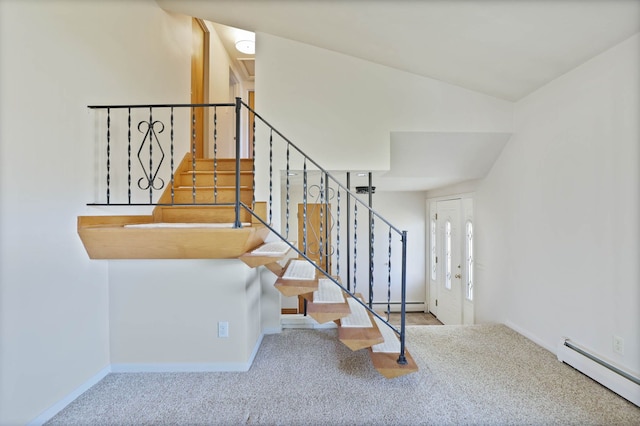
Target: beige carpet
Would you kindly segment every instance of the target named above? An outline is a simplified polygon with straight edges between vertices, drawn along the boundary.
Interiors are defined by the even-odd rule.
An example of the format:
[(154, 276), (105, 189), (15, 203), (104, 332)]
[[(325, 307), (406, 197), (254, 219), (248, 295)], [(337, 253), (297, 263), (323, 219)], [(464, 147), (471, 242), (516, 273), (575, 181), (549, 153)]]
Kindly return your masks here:
[(557, 361), (554, 355), (504, 326), (496, 325), (475, 326), (417, 326), (408, 328), (408, 347), (421, 369), (418, 373), (391, 380), (384, 379), (372, 368), (367, 351), (352, 352), (336, 340), (336, 330), (285, 330), (282, 334), (266, 336), (250, 371), (245, 373), (177, 373), (111, 374), (76, 400), (50, 421), (50, 425), (93, 424), (280, 424), (284, 425), (371, 424), (400, 425), (439, 424), (640, 425), (640, 409), (569, 367)]

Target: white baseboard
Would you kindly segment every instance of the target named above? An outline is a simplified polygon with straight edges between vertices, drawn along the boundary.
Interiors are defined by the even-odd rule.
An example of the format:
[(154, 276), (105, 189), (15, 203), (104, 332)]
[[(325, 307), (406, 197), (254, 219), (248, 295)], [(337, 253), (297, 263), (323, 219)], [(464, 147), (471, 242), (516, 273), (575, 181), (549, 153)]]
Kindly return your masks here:
[(65, 397), (46, 410), (27, 424), (30, 426), (39, 426), (48, 421), (86, 391), (99, 382), (111, 372), (111, 366), (106, 366), (101, 370)]
[(44, 424), (90, 388), (102, 380), (110, 373), (128, 373), (151, 372), (244, 372), (248, 371), (253, 363), (262, 342), (264, 336), (264, 332), (259, 337), (250, 356), (248, 361), (244, 363), (161, 363), (145, 364), (141, 363), (119, 364), (112, 364), (104, 368), (72, 392), (35, 418), (28, 423), (29, 426), (39, 426)]

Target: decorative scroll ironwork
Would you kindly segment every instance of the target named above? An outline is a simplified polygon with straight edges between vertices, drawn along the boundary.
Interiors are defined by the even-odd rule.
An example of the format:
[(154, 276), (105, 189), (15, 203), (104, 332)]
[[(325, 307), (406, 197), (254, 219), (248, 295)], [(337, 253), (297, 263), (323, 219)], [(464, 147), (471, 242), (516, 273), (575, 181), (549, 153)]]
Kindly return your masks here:
[(341, 198), (340, 189), (338, 186), (337, 193), (337, 214), (336, 212), (337, 220), (337, 231), (336, 236), (337, 234), (336, 249), (336, 273), (339, 277), (340, 273), (340, 234), (341, 236), (340, 227), (340, 218), (341, 208), (340, 204)]
[[(164, 151), (158, 138), (158, 134), (163, 133), (165, 126), (160, 120), (153, 121), (151, 113), (149, 121), (140, 121), (138, 125), (138, 131), (145, 134), (137, 154), (141, 166), (144, 174), (138, 181), (138, 187), (143, 190), (149, 189), (151, 194), (153, 190), (159, 190), (163, 188), (165, 184), (164, 180), (158, 176), (158, 174), (165, 157)], [(160, 160), (154, 170), (153, 161), (153, 148), (154, 142), (161, 153)], [(146, 144), (149, 148), (149, 156), (148, 169), (143, 161), (142, 153)]]
[[(273, 131), (271, 128), (270, 132), (269, 145), (269, 212), (268, 217), (270, 225), (272, 222), (272, 215), (273, 193)], [(255, 124), (255, 118), (254, 120), (254, 126)], [(254, 135), (255, 133), (255, 127), (254, 129)]]
[(128, 108), (128, 116), (127, 123), (128, 121), (127, 130), (128, 139), (127, 146), (127, 167), (128, 171), (127, 180), (127, 198), (129, 203), (131, 203), (131, 198), (132, 194), (131, 189), (131, 183), (132, 179), (131, 174), (131, 108)]
[(307, 210), (308, 188), (307, 161), (306, 156), (303, 162), (303, 252), (306, 256), (307, 252)]
[(391, 271), (392, 267), (391, 263), (392, 249), (392, 230), (393, 229), (389, 228), (388, 237), (388, 254), (387, 267), (388, 271), (387, 284), (387, 320), (389, 321), (391, 309), (390, 307), (391, 291)]
[(252, 184), (252, 209), (255, 209), (256, 200), (255, 196), (256, 188), (256, 176), (255, 157), (256, 139), (255, 135), (256, 127), (256, 122), (254, 118), (252, 121), (252, 154), (253, 158), (252, 165), (252, 173), (253, 177)]
[(289, 228), (290, 206), (290, 145), (291, 144), (287, 143), (286, 156), (286, 227), (285, 238), (289, 239)]
[(217, 183), (218, 179), (217, 172), (217, 152), (218, 148), (217, 143), (217, 107), (214, 107), (214, 111), (213, 122), (214, 126), (213, 135), (214, 139), (213, 150), (213, 167), (214, 189), (214, 203), (217, 203), (218, 190)]
[(110, 160), (111, 148), (110, 144), (111, 140), (111, 113), (110, 108), (107, 108), (107, 159), (106, 164), (107, 168), (106, 191), (107, 204), (111, 203), (110, 202), (110, 165), (111, 167)]
[(353, 292), (356, 293), (357, 283), (357, 246), (358, 236), (357, 231), (358, 223), (357, 219), (358, 211), (358, 205), (356, 202), (354, 205), (354, 223), (353, 232), (354, 236), (353, 241)]
[[(319, 255), (321, 259), (323, 255), (328, 256), (332, 256), (335, 250), (334, 245), (329, 245), (324, 232), (330, 235), (334, 228), (334, 218), (330, 208), (325, 209), (325, 205), (335, 197), (336, 191), (330, 187), (326, 187), (322, 176), (320, 185), (312, 185), (307, 188), (307, 184), (306, 161), (303, 167), (305, 167), (303, 185), (303, 214), (304, 218), (303, 227), (303, 231), (306, 248), (309, 254), (314, 255)], [(320, 223), (320, 227), (317, 233), (313, 227), (308, 227), (311, 231), (314, 237), (311, 243), (307, 243), (307, 218), (315, 213), (317, 207), (319, 209)], [(311, 211), (308, 211), (308, 203), (312, 204)], [(316, 248), (313, 242), (318, 240), (319, 244)], [(330, 224), (325, 226), (325, 214), (327, 220)], [(313, 198), (309, 202), (309, 196)]]
[(171, 181), (171, 203), (174, 203), (175, 194), (174, 187), (175, 189), (174, 162), (174, 109), (175, 108), (171, 107), (170, 114), (170, 159)]
[(369, 303), (370, 307), (372, 306), (374, 294), (373, 290), (374, 280), (374, 242), (375, 234), (374, 229), (375, 231), (374, 219), (370, 212), (370, 257), (369, 288)]
[(196, 202), (196, 139), (197, 135), (196, 126), (196, 117), (195, 108), (192, 107), (192, 136), (191, 151), (192, 157), (191, 155), (192, 163), (192, 198), (194, 205)]

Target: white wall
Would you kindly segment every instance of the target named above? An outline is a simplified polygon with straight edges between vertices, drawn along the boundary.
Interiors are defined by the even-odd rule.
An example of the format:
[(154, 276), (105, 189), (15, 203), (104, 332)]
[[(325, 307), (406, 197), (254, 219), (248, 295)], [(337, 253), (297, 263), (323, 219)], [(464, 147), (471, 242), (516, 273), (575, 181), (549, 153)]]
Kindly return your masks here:
[(76, 231), (76, 217), (89, 211), (84, 204), (93, 200), (93, 153), (92, 116), (85, 106), (96, 103), (189, 102), (189, 52), (191, 24), (189, 18), (167, 15), (152, 0), (127, 3), (62, 1), (48, 2), (23, 2), (2, 0), (0, 4), (0, 141), (0, 304), (0, 424), (18, 424), (30, 421), (109, 365), (107, 268), (104, 262), (89, 260)]
[[(327, 170), (388, 170), (390, 162), (390, 132), (398, 131), (511, 132), (513, 103), (451, 85), (305, 44), (258, 32), (256, 43), (256, 111)], [(257, 164), (257, 200), (268, 200), (268, 165)], [(284, 145), (279, 137), (274, 137), (274, 170), (276, 175), (285, 168)], [(269, 135), (258, 126), (256, 156), (267, 156)], [(276, 177), (274, 195), (274, 216), (280, 217), (280, 188)], [(291, 150), (291, 168), (301, 170), (302, 164), (299, 157)]]
[[(231, 61), (214, 27), (209, 23), (206, 24), (210, 32), (210, 44), (209, 103), (222, 103), (235, 102), (234, 97), (230, 93), (230, 73)], [(235, 118), (234, 107), (217, 108), (217, 155), (222, 158), (230, 158), (235, 157), (235, 143), (234, 139), (235, 131)], [(209, 123), (209, 147), (208, 154), (210, 158), (213, 158), (214, 145), (213, 136), (213, 111), (210, 111)]]
[(259, 94), (256, 99), (257, 110), (262, 116), (326, 168), (332, 170), (387, 170), (389, 166), (390, 131), (495, 132), (511, 131), (512, 103), (431, 79), (426, 78), (323, 49), (258, 32), (256, 43), (256, 89)]
[[(249, 269), (241, 260), (183, 260), (109, 261), (110, 301), (110, 345), (111, 361), (115, 370), (132, 371), (146, 371), (150, 369), (169, 371), (184, 369), (195, 371), (207, 370), (218, 371), (224, 370), (241, 371), (248, 369), (252, 355), (261, 333), (260, 300), (261, 285), (257, 269)], [(229, 323), (229, 338), (218, 337), (218, 324), (221, 320)]]
[[(640, 370), (640, 287), (639, 258), (640, 177), (639, 172), (640, 145), (639, 116), (640, 36), (636, 35), (550, 83), (516, 104), (514, 135), (477, 193), (477, 319), (482, 322), (495, 321), (506, 322), (554, 351), (561, 336), (565, 336), (638, 374)], [(613, 334), (622, 337), (625, 343), (625, 355), (615, 354), (612, 349)]]

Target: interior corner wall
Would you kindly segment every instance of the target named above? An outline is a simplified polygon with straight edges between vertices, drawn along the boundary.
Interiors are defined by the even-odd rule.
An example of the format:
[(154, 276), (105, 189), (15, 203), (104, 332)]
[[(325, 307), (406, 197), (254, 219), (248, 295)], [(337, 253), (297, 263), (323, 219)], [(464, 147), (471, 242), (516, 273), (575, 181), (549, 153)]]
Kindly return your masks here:
[(82, 2), (61, 0), (53, 2), (0, 1), (0, 197), (0, 420), (0, 424), (24, 424), (36, 418), (109, 366), (108, 293), (107, 263), (89, 259), (77, 234), (75, 217), (87, 213), (86, 203), (94, 200), (94, 167), (92, 117), (86, 106), (94, 103), (189, 102), (190, 18), (166, 14), (152, 0), (129, 2)]
[[(561, 337), (567, 337), (636, 374), (640, 371), (640, 252), (639, 248), (640, 186), (639, 160), (640, 156), (640, 83), (640, 34), (630, 38), (548, 84), (516, 104), (514, 134), (488, 176), (479, 187), (476, 200), (477, 246), (476, 269), (477, 284), (476, 317), (479, 322), (503, 321), (553, 351)], [(624, 339), (624, 354), (614, 353), (612, 344), (614, 335)]]

